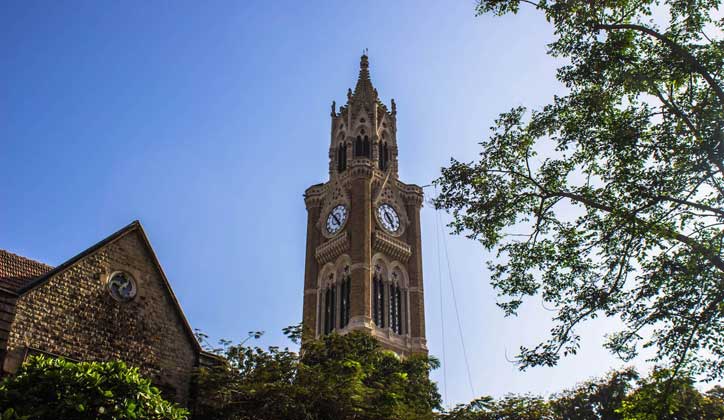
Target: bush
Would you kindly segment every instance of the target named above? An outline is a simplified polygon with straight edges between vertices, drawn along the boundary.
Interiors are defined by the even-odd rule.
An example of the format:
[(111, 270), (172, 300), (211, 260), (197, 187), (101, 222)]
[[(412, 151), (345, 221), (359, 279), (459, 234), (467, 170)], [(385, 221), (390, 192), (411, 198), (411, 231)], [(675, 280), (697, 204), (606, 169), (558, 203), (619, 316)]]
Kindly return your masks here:
[(64, 419), (68, 420), (119, 419), (183, 420), (187, 418), (187, 411), (163, 399), (159, 390), (139, 374), (138, 369), (129, 367), (121, 361), (111, 362), (85, 362), (75, 363), (61, 359), (33, 356), (24, 364), (16, 375), (4, 378), (0, 383), (0, 420), (49, 420)]
[[(395, 354), (382, 348), (375, 338), (362, 331), (353, 331), (343, 336), (334, 333), (318, 339), (309, 338), (304, 342), (301, 353), (275, 347), (266, 349), (227, 343), (215, 352), (226, 362), (217, 366), (199, 369), (198, 379), (199, 396), (194, 414), (199, 420), (346, 420), (430, 420), (434, 418), (433, 410), (440, 407), (440, 396), (434, 383), (429, 380), (429, 371), (438, 365), (437, 360), (423, 355), (416, 355), (401, 359)], [(291, 338), (299, 340), (298, 330), (293, 327), (284, 330)]]

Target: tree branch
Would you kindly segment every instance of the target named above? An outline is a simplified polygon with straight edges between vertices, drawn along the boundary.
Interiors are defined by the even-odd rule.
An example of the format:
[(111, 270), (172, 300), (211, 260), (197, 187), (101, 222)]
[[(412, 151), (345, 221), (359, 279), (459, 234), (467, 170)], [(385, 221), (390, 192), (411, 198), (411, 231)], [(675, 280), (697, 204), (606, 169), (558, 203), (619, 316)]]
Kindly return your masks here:
[(721, 160), (717, 158), (709, 143), (702, 138), (690, 119), (684, 113), (672, 100), (667, 100), (656, 86), (653, 86), (656, 95), (662, 103), (681, 119), (682, 119), (694, 136), (696, 138), (701, 142), (703, 147), (710, 162), (716, 166), (721, 174), (724, 175), (724, 164)]
[(691, 65), (707, 82), (716, 94), (720, 102), (720, 106), (724, 106), (724, 91), (713, 77), (698, 61), (694, 56), (678, 44), (664, 35), (642, 25), (630, 24), (595, 24), (593, 28), (597, 30), (632, 30), (644, 33), (659, 40)]
[[(668, 237), (684, 244), (694, 251), (700, 254), (711, 263), (719, 270), (724, 272), (724, 261), (721, 257), (711, 250), (688, 236), (659, 225), (655, 227), (660, 230)], [(564, 191), (550, 192), (545, 191), (553, 197), (559, 196), (568, 198), (572, 200), (580, 202), (590, 207), (610, 213), (621, 214), (624, 218), (650, 226), (653, 224), (648, 222), (626, 212), (618, 210), (604, 204), (600, 203), (581, 195)]]

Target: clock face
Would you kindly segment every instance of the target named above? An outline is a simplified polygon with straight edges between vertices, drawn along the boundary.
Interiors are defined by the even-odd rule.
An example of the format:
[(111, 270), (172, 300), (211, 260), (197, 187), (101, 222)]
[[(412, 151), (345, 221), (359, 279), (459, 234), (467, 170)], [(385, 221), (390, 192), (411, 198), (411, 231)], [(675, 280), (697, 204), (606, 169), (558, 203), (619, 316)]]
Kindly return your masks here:
[(119, 301), (125, 302), (134, 298), (136, 294), (136, 286), (132, 276), (122, 272), (118, 272), (113, 274), (108, 283), (109, 291), (113, 298)]
[(378, 207), (377, 212), (378, 218), (383, 227), (387, 230), (394, 233), (398, 231), (400, 227), (400, 220), (398, 214), (392, 206), (388, 204), (383, 204)]
[(332, 209), (327, 218), (326, 223), (326, 228), (328, 233), (331, 234), (337, 233), (344, 225), (346, 221), (347, 217), (347, 208), (343, 205), (338, 205)]

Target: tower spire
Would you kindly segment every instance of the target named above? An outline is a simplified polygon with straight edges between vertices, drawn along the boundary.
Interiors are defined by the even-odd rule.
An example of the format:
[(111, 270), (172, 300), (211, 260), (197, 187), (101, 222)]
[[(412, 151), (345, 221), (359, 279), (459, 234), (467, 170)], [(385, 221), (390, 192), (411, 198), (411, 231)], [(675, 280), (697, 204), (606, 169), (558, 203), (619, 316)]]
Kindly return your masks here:
[(358, 79), (352, 97), (349, 99), (359, 102), (373, 103), (377, 101), (378, 97), (376, 89), (373, 87), (370, 76), (369, 67), (369, 62), (367, 54), (367, 50), (366, 48), (360, 59), (360, 67)]

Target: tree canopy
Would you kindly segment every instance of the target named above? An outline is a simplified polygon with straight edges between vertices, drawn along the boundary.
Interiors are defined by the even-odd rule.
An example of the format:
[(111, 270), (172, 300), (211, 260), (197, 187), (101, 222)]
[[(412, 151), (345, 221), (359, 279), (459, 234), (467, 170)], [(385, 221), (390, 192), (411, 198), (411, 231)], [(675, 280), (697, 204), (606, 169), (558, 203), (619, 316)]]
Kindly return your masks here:
[(526, 6), (541, 13), (552, 25), (556, 39), (548, 46), (549, 54), (566, 62), (556, 74), (568, 93), (553, 98), (550, 104), (531, 112), (520, 106), (500, 115), (476, 162), (452, 161), (436, 182), (442, 188), (435, 205), (452, 212), (454, 232), (480, 241), (488, 249), (497, 251), (497, 259), (489, 262), (492, 284), (503, 300), (499, 304), (507, 315), (515, 315), (526, 296), (539, 296), (554, 312), (554, 326), (549, 339), (532, 348), (521, 347), (517, 360), (521, 368), (556, 364), (560, 357), (578, 352), (580, 341), (576, 326), (598, 316), (618, 318), (624, 326), (608, 335), (606, 346), (623, 360), (631, 360), (644, 347), (653, 347), (657, 363), (671, 363), (675, 372), (684, 367), (711, 379), (724, 377), (724, 93), (722, 86), (724, 47), (720, 0), (612, 0), (590, 1), (558, 0), (479, 0), (478, 14), (506, 15)]
[(498, 399), (490, 397), (483, 397), (466, 404), (462, 404), (447, 412), (440, 414), (439, 420), (657, 420), (718, 420), (724, 418), (724, 401), (721, 397), (722, 388), (716, 386), (706, 393), (702, 393), (694, 387), (692, 379), (686, 375), (679, 375), (671, 382), (671, 370), (655, 369), (650, 376), (642, 379), (631, 368), (612, 372), (603, 378), (589, 380), (569, 389), (553, 395), (549, 398), (528, 394), (520, 395), (510, 394)]
[(41, 356), (32, 356), (15, 375), (4, 377), (0, 383), (0, 420), (54, 420), (58, 419), (77, 420), (114, 420), (137, 419), (162, 420), (183, 420), (187, 418), (187, 411), (163, 399), (159, 390), (151, 385), (151, 382), (140, 375), (137, 368), (128, 368), (124, 362), (81, 362), (77, 363), (58, 358), (48, 358)]
[[(193, 414), (200, 419), (253, 419), (257, 420), (294, 419), (336, 420), (432, 419), (434, 409), (439, 407), (441, 400), (435, 384), (429, 380), (429, 370), (439, 365), (436, 360), (423, 355), (414, 355), (402, 359), (392, 352), (383, 349), (375, 338), (364, 332), (354, 331), (341, 336), (334, 333), (318, 339), (305, 339), (301, 353), (275, 347), (266, 349), (242, 344), (232, 345), (228, 342), (216, 351), (225, 362), (217, 366), (202, 369), (199, 373), (199, 398)], [(285, 330), (297, 340), (300, 330), (293, 328)]]

